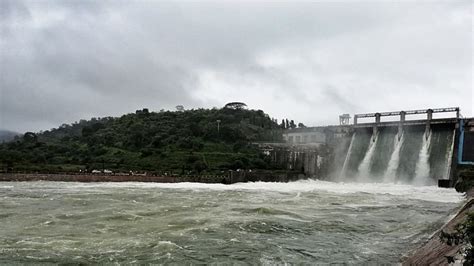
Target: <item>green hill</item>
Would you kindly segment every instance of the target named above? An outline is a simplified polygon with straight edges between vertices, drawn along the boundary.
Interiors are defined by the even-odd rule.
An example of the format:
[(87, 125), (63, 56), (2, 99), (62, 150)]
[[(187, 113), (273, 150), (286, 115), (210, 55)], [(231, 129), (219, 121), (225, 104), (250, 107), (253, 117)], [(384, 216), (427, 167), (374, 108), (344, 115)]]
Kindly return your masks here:
[(146, 109), (140, 110), (133, 114), (127, 114), (117, 118), (109, 117), (84, 120), (71, 124), (64, 124), (58, 128), (43, 132), (35, 133), (28, 132), (16, 141), (0, 144), (0, 169), (12, 171), (66, 172), (75, 172), (81, 169), (109, 169), (116, 172), (143, 171), (159, 173), (192, 174), (216, 174), (229, 169), (268, 169), (276, 167), (271, 165), (269, 160), (252, 143), (262, 141), (281, 141), (281, 130), (277, 122), (260, 110), (248, 110), (241, 108), (223, 108), (221, 109), (204, 109), (177, 111), (150, 112)]
[(5, 142), (13, 140), (15, 136), (20, 135), (19, 133), (14, 132), (6, 130), (0, 130), (0, 142)]

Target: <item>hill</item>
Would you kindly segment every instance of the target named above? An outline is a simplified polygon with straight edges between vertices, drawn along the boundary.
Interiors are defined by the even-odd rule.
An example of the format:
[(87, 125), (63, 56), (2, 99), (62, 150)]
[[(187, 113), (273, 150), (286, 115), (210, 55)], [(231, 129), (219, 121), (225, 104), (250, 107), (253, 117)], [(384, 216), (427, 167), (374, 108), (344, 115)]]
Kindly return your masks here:
[(21, 134), (16, 132), (5, 130), (0, 130), (0, 142), (5, 142), (13, 140), (15, 136), (16, 136)]
[(251, 143), (261, 141), (279, 141), (281, 137), (280, 125), (261, 110), (248, 110), (240, 108), (223, 108), (221, 109), (201, 109), (171, 112), (172, 111), (150, 112), (147, 108), (117, 118), (109, 117), (84, 120), (71, 124), (63, 124), (59, 128), (37, 133), (27, 132), (18, 140), (0, 145), (0, 169), (14, 171), (65, 172), (73, 172), (86, 169), (110, 169), (116, 172), (141, 171), (160, 173), (205, 173), (216, 174), (229, 169), (266, 169), (273, 168), (269, 160)]

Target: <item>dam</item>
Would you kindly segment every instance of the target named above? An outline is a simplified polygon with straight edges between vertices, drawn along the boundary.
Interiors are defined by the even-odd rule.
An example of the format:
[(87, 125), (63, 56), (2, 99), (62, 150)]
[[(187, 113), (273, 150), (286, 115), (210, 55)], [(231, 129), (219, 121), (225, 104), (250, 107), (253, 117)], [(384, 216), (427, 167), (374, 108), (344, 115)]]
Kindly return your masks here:
[[(360, 114), (355, 114), (351, 124), (349, 114), (340, 116), (340, 125), (287, 129), (283, 134), (284, 144), (268, 144), (266, 148), (276, 163), (286, 165), (288, 170), (299, 171), (307, 177), (316, 178), (321, 180), (342, 182), (399, 183), (403, 184), (453, 186), (457, 178), (456, 172), (459, 165), (473, 165), (474, 129), (474, 118), (463, 118), (458, 107), (443, 108)], [(425, 119), (407, 120), (410, 116), (425, 116)], [(439, 114), (444, 115), (444, 118), (434, 118)], [(382, 118), (390, 119), (382, 122)]]

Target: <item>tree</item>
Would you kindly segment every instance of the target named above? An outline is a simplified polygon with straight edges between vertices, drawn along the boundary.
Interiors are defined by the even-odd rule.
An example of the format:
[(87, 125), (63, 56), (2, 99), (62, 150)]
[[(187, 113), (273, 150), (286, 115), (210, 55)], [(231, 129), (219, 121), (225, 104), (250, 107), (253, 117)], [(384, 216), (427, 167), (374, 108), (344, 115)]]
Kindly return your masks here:
[(296, 125), (294, 121), (294, 120), (291, 120), (290, 123), (290, 128), (294, 129), (295, 127), (296, 129)]
[(234, 171), (235, 170), (244, 168), (244, 164), (242, 160), (236, 160), (231, 164), (230, 169), (231, 167)]
[(224, 107), (225, 109), (229, 109), (240, 110), (245, 108), (248, 106), (245, 103), (241, 102), (229, 102), (231, 103), (227, 103)]
[(136, 110), (136, 114), (142, 116), (147, 116), (151, 113), (149, 113), (149, 109), (147, 108), (145, 108), (141, 110)]
[(37, 142), (37, 135), (35, 133), (31, 132), (26, 132), (23, 137), (23, 140), (26, 142), (33, 143)]
[(282, 129), (286, 129), (286, 124), (284, 119), (282, 119), (282, 124), (281, 122), (280, 126)]
[(302, 123), (298, 123), (298, 127), (301, 128), (306, 128), (306, 126)]
[(290, 124), (288, 119), (285, 120), (286, 124), (286, 129), (289, 129), (290, 128)]
[(198, 160), (193, 163), (193, 168), (197, 173), (201, 173), (202, 171), (207, 169), (207, 165), (201, 160)]

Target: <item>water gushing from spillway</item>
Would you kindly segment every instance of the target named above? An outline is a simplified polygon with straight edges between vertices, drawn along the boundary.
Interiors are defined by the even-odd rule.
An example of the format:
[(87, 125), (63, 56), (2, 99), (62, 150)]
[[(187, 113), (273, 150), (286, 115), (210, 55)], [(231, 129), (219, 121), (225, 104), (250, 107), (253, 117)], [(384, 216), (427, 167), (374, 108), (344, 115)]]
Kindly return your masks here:
[[(431, 125), (430, 131), (423, 125), (418, 126), (405, 127), (400, 136), (397, 127), (380, 127), (375, 135), (369, 128), (356, 128), (350, 139), (349, 149), (342, 153), (337, 153), (339, 169), (333, 180), (335, 181), (354, 182), (399, 183), (419, 185), (435, 185), (439, 179), (449, 179), (451, 161), (454, 145), (454, 125)], [(345, 144), (341, 140), (340, 145)]]
[(397, 170), (399, 165), (400, 157), (400, 151), (402, 147), (404, 139), (404, 135), (402, 132), (402, 134), (399, 138), (399, 134), (395, 135), (394, 142), (394, 149), (389, 161), (387, 169), (385, 172), (384, 177), (384, 182), (395, 182), (397, 177)]
[[(454, 139), (450, 145), (448, 142), (448, 151), (446, 154), (446, 161), (447, 163), (445, 169), (445, 173), (444, 177), (445, 179), (449, 179), (450, 178), (452, 159), (453, 159), (454, 145)], [(453, 133), (453, 137), (455, 135), (454, 131)]]
[(349, 146), (344, 162), (343, 167), (339, 175), (339, 179), (343, 179), (345, 177), (347, 169), (348, 162), (350, 158), (352, 152), (352, 148), (356, 135), (356, 133), (355, 132), (352, 136)]
[(357, 179), (360, 181), (368, 180), (370, 177), (370, 168), (372, 164), (374, 153), (377, 145), (379, 133), (378, 135), (378, 131), (377, 133), (373, 134), (370, 141), (368, 149), (364, 157), (364, 158), (358, 168), (358, 172)]
[(416, 185), (426, 185), (427, 183), (427, 178), (429, 177), (430, 173), (430, 162), (429, 164), (430, 151), (431, 135), (432, 137), (431, 131), (426, 131), (423, 137), (422, 147), (419, 154), (418, 160), (416, 165), (415, 176), (413, 183)]

